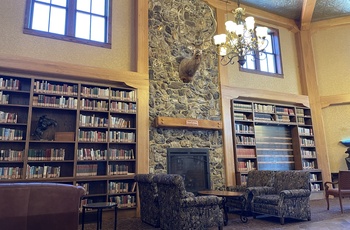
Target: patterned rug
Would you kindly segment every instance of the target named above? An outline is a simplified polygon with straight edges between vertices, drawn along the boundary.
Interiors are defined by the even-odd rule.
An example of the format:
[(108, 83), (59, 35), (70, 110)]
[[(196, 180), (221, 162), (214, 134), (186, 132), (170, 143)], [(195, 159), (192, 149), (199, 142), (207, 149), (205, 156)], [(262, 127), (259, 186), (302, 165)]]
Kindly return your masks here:
[[(312, 214), (311, 221), (306, 221), (290, 219), (286, 219), (284, 225), (280, 225), (278, 217), (259, 216), (255, 219), (248, 217), (248, 223), (242, 223), (239, 218), (239, 215), (235, 214), (229, 214), (229, 220), (228, 225), (224, 227), (224, 230), (230, 230), (237, 229), (241, 230), (250, 229), (268, 230), (275, 229), (288, 229), (292, 230), (299, 229), (318, 229), (316, 230), (328, 229), (335, 230), (350, 229), (350, 200), (345, 198), (343, 202), (344, 214), (340, 213), (339, 199), (331, 199), (330, 206), (330, 210), (326, 210), (326, 201), (322, 199), (323, 200), (314, 200), (310, 201), (311, 211)], [(117, 230), (146, 230), (157, 229), (144, 223), (143, 224), (139, 218), (126, 218), (122, 219), (118, 219)], [(114, 223), (112, 218), (104, 218), (102, 229), (105, 230), (113, 230), (113, 225)], [(89, 224), (85, 224), (85, 230), (96, 230), (96, 225), (94, 222)], [(209, 230), (217, 229), (216, 227)], [(81, 225), (79, 229), (81, 230)]]

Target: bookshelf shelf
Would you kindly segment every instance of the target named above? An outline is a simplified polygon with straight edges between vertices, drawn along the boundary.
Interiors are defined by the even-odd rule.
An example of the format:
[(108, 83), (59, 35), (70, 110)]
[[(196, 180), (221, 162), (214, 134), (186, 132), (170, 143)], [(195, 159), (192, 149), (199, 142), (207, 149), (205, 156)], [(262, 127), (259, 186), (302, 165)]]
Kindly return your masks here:
[[(136, 152), (137, 144), (136, 136), (137, 100), (137, 94), (135, 89), (116, 83), (115, 85), (96, 82), (84, 82), (54, 79), (50, 77), (44, 78), (24, 75), (20, 76), (10, 76), (0, 73), (0, 183), (13, 182), (51, 182), (83, 185), (88, 191), (86, 203), (114, 201), (119, 202), (121, 209), (136, 208), (136, 192), (133, 186), (137, 160)], [(44, 115), (48, 118), (53, 120), (58, 124), (45, 127), (40, 138), (35, 134), (39, 126), (39, 119)], [(109, 188), (112, 183), (125, 186), (123, 192), (110, 193)]]
[(236, 182), (239, 186), (245, 184), (247, 179), (247, 172), (251, 170), (308, 170), (311, 174), (311, 178), (312, 191), (323, 191), (322, 174), (317, 163), (317, 155), (313, 133), (311, 115), (311, 110), (306, 107), (297, 106), (286, 104), (281, 104), (270, 102), (243, 100), (232, 100), (232, 119), (234, 138), (234, 154), (236, 170)]

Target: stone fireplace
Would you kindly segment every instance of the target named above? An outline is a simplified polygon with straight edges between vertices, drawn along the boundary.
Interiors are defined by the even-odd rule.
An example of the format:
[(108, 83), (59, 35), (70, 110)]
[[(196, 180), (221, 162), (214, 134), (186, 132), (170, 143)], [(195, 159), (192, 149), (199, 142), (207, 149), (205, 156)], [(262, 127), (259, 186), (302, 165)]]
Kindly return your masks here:
[(211, 188), (210, 174), (209, 159), (209, 150), (206, 148), (167, 148), (167, 174), (179, 174), (183, 176), (185, 184), (186, 190), (187, 191), (195, 193), (201, 190), (206, 190)]
[[(157, 127), (153, 124), (158, 117), (182, 118), (191, 119), (200, 119), (214, 121), (221, 121), (220, 92), (218, 70), (218, 59), (216, 53), (216, 46), (212, 43), (212, 39), (209, 35), (216, 31), (213, 25), (213, 12), (203, 0), (148, 0), (149, 6), (149, 71), (150, 87), (149, 118), (150, 124), (149, 131), (149, 151), (150, 155), (149, 164), (149, 172), (154, 173), (167, 173), (169, 165), (167, 157), (167, 149), (174, 148), (208, 149), (210, 180), (213, 189), (222, 189), (225, 185), (224, 161), (223, 150), (222, 130), (201, 129), (188, 127), (184, 128), (168, 127)], [(202, 60), (191, 82), (185, 83), (179, 78), (179, 65), (181, 58), (190, 58), (193, 54), (193, 44), (199, 44), (202, 51)], [(211, 39), (199, 40), (204, 37)]]

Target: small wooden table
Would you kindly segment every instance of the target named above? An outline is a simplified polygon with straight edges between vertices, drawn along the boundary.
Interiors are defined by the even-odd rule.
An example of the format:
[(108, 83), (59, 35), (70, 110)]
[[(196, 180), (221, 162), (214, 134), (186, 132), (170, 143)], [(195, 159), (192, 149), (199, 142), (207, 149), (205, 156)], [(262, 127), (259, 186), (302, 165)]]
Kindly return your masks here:
[(244, 208), (246, 201), (245, 197), (243, 192), (222, 191), (218, 190), (204, 190), (202, 191), (198, 191), (198, 194), (203, 195), (213, 195), (224, 198), (223, 199), (224, 217), (224, 225), (226, 226), (228, 222), (228, 207), (226, 206), (226, 202), (228, 198), (233, 197), (238, 197), (242, 199), (242, 203), (241, 210), (240, 218), (243, 223), (245, 223), (249, 220), (248, 219), (244, 214)]
[(118, 229), (117, 228), (117, 212), (118, 208), (117, 203), (111, 202), (100, 202), (96, 203), (92, 203), (83, 205), (82, 210), (82, 230), (84, 230), (84, 225), (85, 219), (84, 221), (86, 209), (96, 209), (97, 211), (97, 219), (96, 228), (97, 230), (101, 230), (102, 228), (102, 211), (105, 209), (109, 209), (114, 208), (114, 230)]

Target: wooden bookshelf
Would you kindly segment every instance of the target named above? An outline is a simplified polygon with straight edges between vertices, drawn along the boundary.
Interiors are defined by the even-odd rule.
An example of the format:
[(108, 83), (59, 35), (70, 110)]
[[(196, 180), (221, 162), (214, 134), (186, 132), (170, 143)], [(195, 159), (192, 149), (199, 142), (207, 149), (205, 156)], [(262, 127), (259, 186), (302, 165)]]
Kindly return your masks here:
[[(87, 191), (87, 202), (95, 202), (112, 201), (117, 202), (122, 209), (136, 209), (136, 194), (133, 177), (137, 172), (136, 160), (137, 156), (137, 90), (117, 82), (109, 84), (95, 82), (59, 80), (51, 78), (23, 75), (0, 74), (0, 183), (15, 182), (47, 182), (64, 183), (84, 186)], [(49, 119), (55, 123), (45, 129), (38, 129), (39, 120), (44, 117)]]
[(232, 118), (234, 145), (234, 153), (236, 177), (236, 184), (246, 184), (248, 171), (253, 170), (275, 170), (279, 171), (288, 170), (308, 170), (311, 174), (310, 178), (313, 192), (323, 191), (322, 176), (321, 170), (318, 168), (316, 147), (313, 132), (311, 116), (311, 110), (306, 107), (297, 106), (289, 104), (276, 104), (272, 102), (241, 100), (232, 100)]

